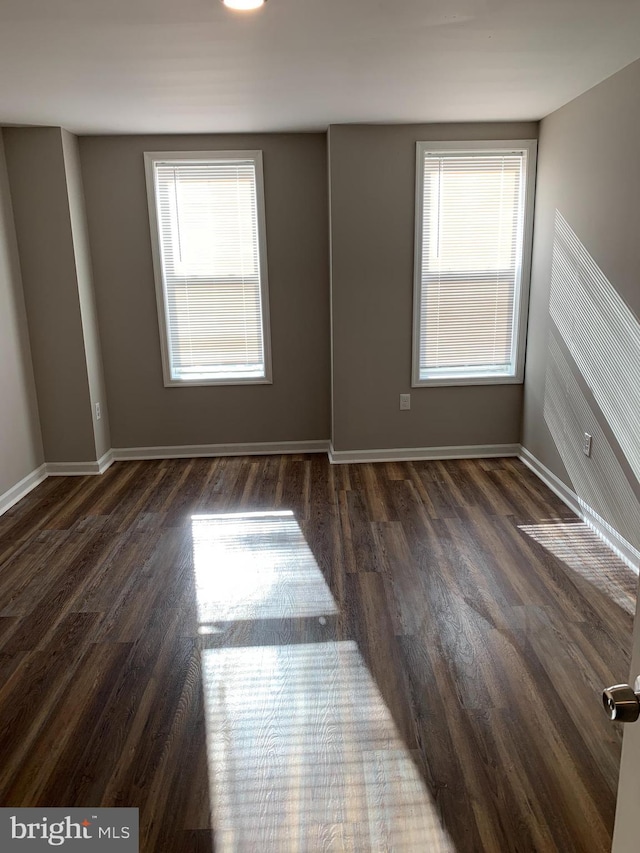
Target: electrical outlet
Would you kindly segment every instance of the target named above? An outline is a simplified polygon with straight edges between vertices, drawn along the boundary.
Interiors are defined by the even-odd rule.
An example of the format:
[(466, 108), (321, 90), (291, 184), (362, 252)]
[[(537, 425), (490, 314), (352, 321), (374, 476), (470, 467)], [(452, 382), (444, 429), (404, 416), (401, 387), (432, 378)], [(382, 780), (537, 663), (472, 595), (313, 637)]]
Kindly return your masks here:
[(410, 394), (400, 394), (400, 410), (410, 410), (411, 405), (410, 404)]
[(100, 420), (101, 418), (101, 407), (100, 402), (96, 402), (95, 405), (95, 412), (96, 420)]
[(591, 457), (592, 436), (585, 432), (584, 435), (583, 448), (583, 452), (587, 457)]

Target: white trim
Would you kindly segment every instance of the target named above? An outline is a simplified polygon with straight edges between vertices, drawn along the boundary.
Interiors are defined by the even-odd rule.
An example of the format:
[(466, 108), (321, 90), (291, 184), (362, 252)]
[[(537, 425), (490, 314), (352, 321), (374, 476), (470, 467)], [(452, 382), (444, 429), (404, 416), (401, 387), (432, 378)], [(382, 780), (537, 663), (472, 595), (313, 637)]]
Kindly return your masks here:
[(98, 475), (104, 473), (115, 460), (112, 450), (108, 450), (98, 461), (76, 462), (62, 462), (46, 463), (46, 472), (48, 476), (75, 476)]
[(332, 213), (333, 207), (332, 196), (331, 135), (332, 125), (329, 125), (327, 131), (326, 149), (327, 153), (327, 182), (328, 204), (328, 224), (329, 296), (330, 370), (330, 432), (332, 441), (335, 434), (335, 412), (334, 391), (335, 387), (334, 372), (335, 359), (334, 354), (334, 307), (333, 284), (334, 279), (333, 272), (334, 263), (333, 240), (333, 217)]
[(328, 453), (329, 443), (326, 439), (314, 441), (295, 441), (235, 444), (237, 443), (225, 444), (143, 447), (121, 448), (114, 448), (112, 452), (114, 460), (145, 460), (178, 458), (259, 455), (294, 454), (305, 453)]
[(594, 510), (589, 506), (569, 487), (529, 451), (521, 445), (518, 457), (541, 480), (579, 517), (596, 532), (599, 536), (636, 574), (640, 574), (640, 552)]
[[(164, 387), (186, 387), (220, 385), (247, 385), (272, 384), (271, 328), (270, 319), (264, 181), (263, 158), (261, 150), (222, 150), (218, 151), (195, 151), (143, 152), (150, 227), (151, 243), (160, 339)], [(156, 191), (155, 163), (162, 162), (208, 161), (234, 160), (252, 160), (254, 164), (256, 184), (257, 230), (259, 263), (261, 307), (265, 374), (260, 378), (244, 377), (221, 379), (176, 380), (172, 378), (167, 317), (168, 313), (166, 292), (160, 247), (160, 224), (158, 218)]]
[[(537, 139), (511, 140), (492, 139), (479, 141), (417, 141), (416, 147), (414, 254), (412, 356), (411, 387), (516, 384), (523, 383), (531, 265), (534, 204), (537, 158)], [(422, 288), (421, 276), (422, 260), (424, 156), (426, 152), (470, 153), (492, 151), (501, 152), (511, 150), (523, 152), (525, 156), (525, 169), (522, 232), (522, 250), (514, 297), (513, 358), (514, 373), (506, 375), (484, 375), (454, 376), (428, 379), (420, 379), (420, 327)]]
[(0, 516), (7, 511), (47, 478), (47, 473), (45, 464), (43, 464), (26, 476), (0, 496)]
[(375, 462), (463, 459), (517, 456), (520, 450), (520, 445), (515, 444), (458, 446), (363, 450), (336, 451), (331, 443), (328, 451), (329, 459), (332, 464)]
[(97, 462), (100, 474), (104, 473), (111, 465), (114, 461), (113, 451), (110, 449), (103, 454)]

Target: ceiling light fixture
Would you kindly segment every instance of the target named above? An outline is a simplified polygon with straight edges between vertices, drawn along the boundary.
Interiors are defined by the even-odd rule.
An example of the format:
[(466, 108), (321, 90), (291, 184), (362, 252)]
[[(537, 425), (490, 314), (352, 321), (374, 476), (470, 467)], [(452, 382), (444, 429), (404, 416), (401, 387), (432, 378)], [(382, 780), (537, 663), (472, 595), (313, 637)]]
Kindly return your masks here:
[(263, 6), (266, 0), (222, 0), (223, 4), (231, 9), (245, 11), (253, 10)]

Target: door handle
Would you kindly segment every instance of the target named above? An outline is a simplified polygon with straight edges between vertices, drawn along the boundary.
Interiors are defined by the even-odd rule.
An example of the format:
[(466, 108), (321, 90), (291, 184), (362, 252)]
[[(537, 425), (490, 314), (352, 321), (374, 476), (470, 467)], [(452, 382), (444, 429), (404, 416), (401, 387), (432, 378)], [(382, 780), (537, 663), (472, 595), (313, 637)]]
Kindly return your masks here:
[(627, 684), (622, 684), (614, 685), (605, 689), (602, 696), (603, 704), (606, 713), (612, 721), (627, 723), (636, 721), (640, 716), (640, 676), (635, 681), (635, 689)]

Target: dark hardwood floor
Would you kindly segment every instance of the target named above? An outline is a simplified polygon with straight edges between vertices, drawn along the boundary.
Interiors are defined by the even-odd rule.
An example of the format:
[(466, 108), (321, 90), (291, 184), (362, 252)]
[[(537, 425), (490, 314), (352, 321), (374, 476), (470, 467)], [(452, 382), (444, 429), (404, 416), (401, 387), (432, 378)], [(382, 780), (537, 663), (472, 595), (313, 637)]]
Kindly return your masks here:
[(331, 466), (323, 455), (116, 463), (100, 478), (50, 478), (0, 519), (0, 806), (138, 806), (142, 851), (431, 851), (608, 851), (613, 825), (621, 730), (607, 721), (599, 701), (602, 687), (627, 677), (637, 578), (519, 462), (513, 459)]

